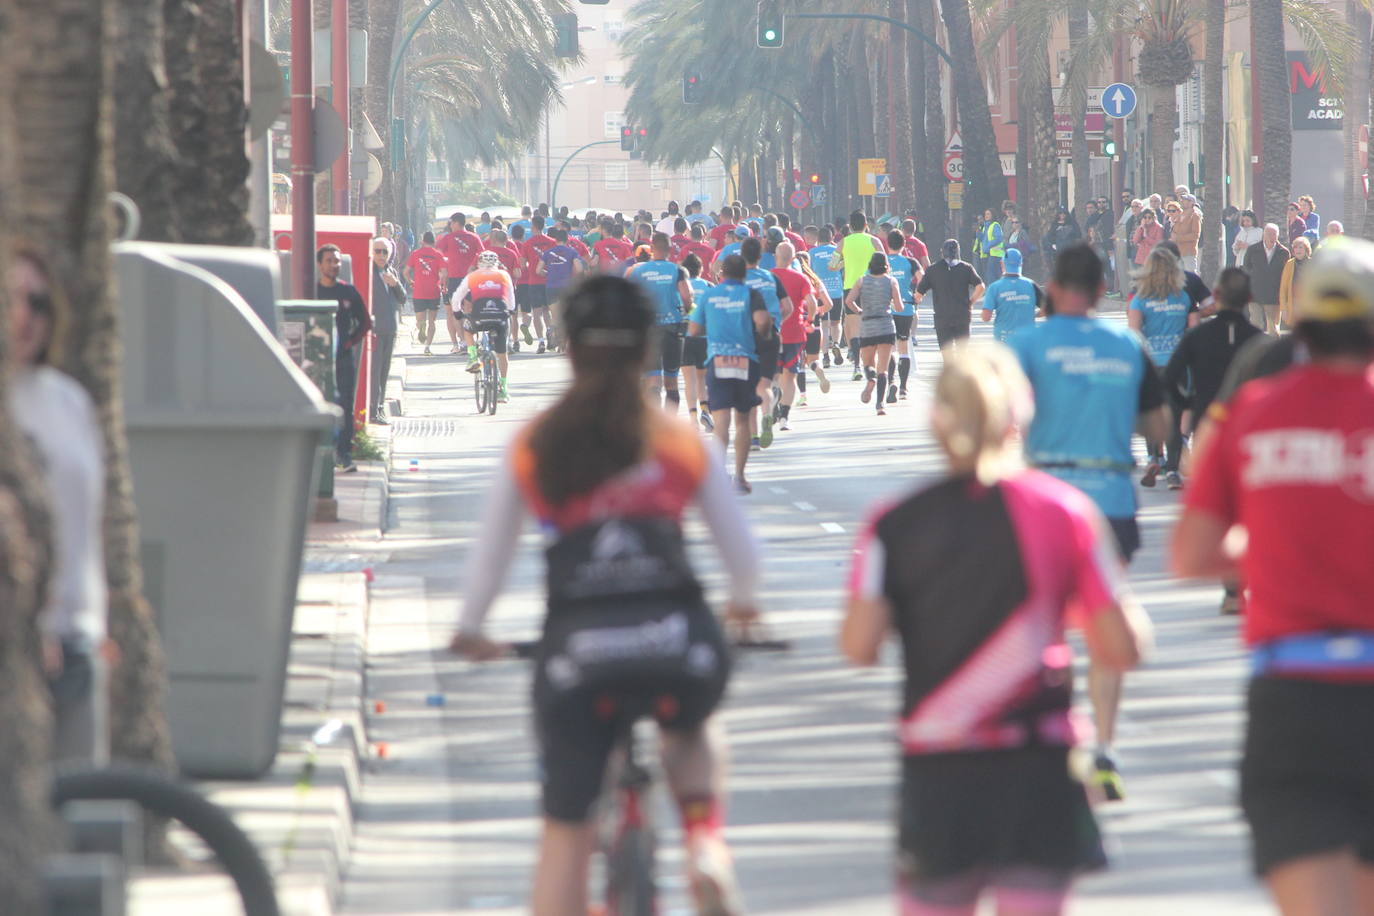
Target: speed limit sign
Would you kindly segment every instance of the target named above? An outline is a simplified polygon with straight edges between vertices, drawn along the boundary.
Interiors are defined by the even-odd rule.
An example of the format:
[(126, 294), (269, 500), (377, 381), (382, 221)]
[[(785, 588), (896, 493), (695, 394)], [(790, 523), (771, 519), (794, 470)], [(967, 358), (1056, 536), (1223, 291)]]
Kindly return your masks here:
[(964, 166), (963, 157), (961, 152), (950, 152), (946, 154), (944, 161), (944, 173), (947, 179), (951, 181), (962, 181), (964, 177)]

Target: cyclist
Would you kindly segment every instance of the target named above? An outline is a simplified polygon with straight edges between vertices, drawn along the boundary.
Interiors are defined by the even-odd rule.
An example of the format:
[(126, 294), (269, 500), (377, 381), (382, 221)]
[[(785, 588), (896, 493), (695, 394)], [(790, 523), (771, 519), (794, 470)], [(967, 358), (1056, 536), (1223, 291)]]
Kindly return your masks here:
[[(1135, 489), (1130, 476), (1133, 470), (1132, 436), (1138, 422), (1152, 451), (1166, 435), (1169, 422), (1163, 387), (1143, 340), (1134, 332), (1091, 314), (1105, 291), (1104, 265), (1090, 246), (1082, 242), (1067, 246), (1058, 254), (1048, 292), (1054, 311), (1048, 319), (1020, 330), (1009, 340), (1031, 384), (1037, 407), (1025, 441), (1031, 463), (1087, 493), (1109, 521), (1122, 562), (1128, 564), (1140, 545)], [(1124, 788), (1112, 746), (1122, 686), (1121, 672), (1095, 663), (1089, 667), (1088, 692), (1093, 704), (1098, 743), (1094, 761), (1094, 780), (1108, 801), (1124, 799)]]
[[(461, 308), (465, 315), (465, 335), (471, 341), (476, 333), (482, 330), (490, 331), (492, 348), (497, 357), (500, 382), (498, 400), (504, 402), (508, 400), (507, 376), (508, 372), (507, 337), (509, 318), (515, 311), (514, 283), (510, 276), (501, 266), (497, 252), (483, 251), (477, 256), (476, 269), (463, 278), (454, 294), (454, 309)], [(469, 343), (467, 371), (473, 373), (481, 371), (476, 343)]]
[(626, 276), (642, 286), (654, 304), (657, 325), (651, 350), (653, 357), (646, 374), (645, 387), (656, 403), (662, 398), (663, 406), (671, 413), (677, 413), (680, 401), (678, 377), (682, 361), (685, 323), (693, 305), (693, 292), (687, 270), (670, 260), (671, 242), (667, 233), (655, 232), (651, 242), (652, 259), (632, 266)]
[(948, 461), (950, 476), (878, 513), (860, 535), (839, 646), (852, 663), (872, 666), (890, 629), (901, 641), (906, 683), (899, 737), (902, 747), (898, 876), (899, 910), (907, 916), (972, 916), (986, 890), (997, 896), (997, 913), (1061, 914), (1074, 874), (1106, 863), (1083, 785), (1071, 775), (1073, 658), (1064, 636), (1072, 608), (1094, 662), (1122, 669), (1135, 664), (1149, 638), (1149, 622), (1128, 598), (1120, 566), (1101, 545), (1109, 536), (1099, 510), (1081, 492), (1041, 472), (1026, 470), (1020, 462), (1018, 428), (1030, 422), (1033, 409), (1025, 377), (1005, 347), (995, 345), (948, 352), (935, 388), (930, 424)]
[(589, 817), (617, 736), (616, 710), (654, 709), (663, 737), (663, 765), (683, 818), (689, 884), (700, 913), (727, 916), (741, 913), (728, 850), (722, 838), (724, 738), (711, 717), (725, 690), (730, 664), (723, 636), (687, 559), (681, 517), (691, 505), (700, 509), (731, 581), (726, 623), (749, 627), (756, 622), (757, 547), (726, 476), (692, 427), (649, 408), (638, 384), (652, 344), (656, 312), (638, 285), (619, 278), (597, 275), (575, 286), (565, 298), (563, 316), (574, 379), (559, 401), (520, 431), (490, 493), (480, 544), (469, 559), (465, 600), (452, 651), (475, 660), (497, 657), (506, 650), (482, 634), (482, 625), (513, 559), (525, 515), (536, 517), (548, 541), (548, 610), (536, 660), (533, 700), (542, 767), (543, 834), (530, 907), (535, 916), (586, 914), (589, 861), (595, 839)]
[[(1270, 378), (1248, 382), (1227, 403), (1212, 403), (1207, 442), (1198, 446), (1196, 468), (1172, 546), (1173, 567), (1179, 575), (1243, 580), (1247, 587), (1244, 633), (1252, 661), (1244, 755), (1241, 765), (1241, 805), (1251, 828), (1254, 865), (1285, 915), (1374, 912), (1374, 832), (1369, 811), (1374, 789), (1374, 569), (1374, 454), (1374, 246), (1361, 240), (1324, 244), (1305, 269), (1297, 293), (1297, 337), (1305, 354), (1304, 362)], [(1237, 526), (1247, 533), (1243, 540), (1232, 535)]]

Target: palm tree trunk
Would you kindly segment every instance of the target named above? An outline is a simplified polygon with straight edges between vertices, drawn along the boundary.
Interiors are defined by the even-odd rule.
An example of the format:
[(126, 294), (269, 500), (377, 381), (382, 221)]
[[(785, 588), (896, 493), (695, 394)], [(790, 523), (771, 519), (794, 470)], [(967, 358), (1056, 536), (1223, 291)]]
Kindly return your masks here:
[(1025, 137), (1027, 175), (1025, 189), (1021, 192), (1023, 228), (1037, 243), (1051, 223), (1058, 206), (1058, 164), (1052, 87), (1049, 78), (1049, 47), (1018, 41), (1021, 134)]
[(111, 675), (111, 740), (113, 757), (174, 768), (164, 706), (167, 678), (160, 640), (143, 589), (138, 533), (122, 404), (119, 317), (111, 283), (106, 197), (113, 180), (110, 104), (113, 69), (106, 28), (107, 3), (96, 0), (8, 0), (9, 22), (24, 24), (24, 48), (18, 60), (16, 116), (25, 129), (17, 133), (18, 175), (25, 191), (16, 223), (46, 243), (57, 293), (72, 306), (71, 332), (60, 366), (84, 385), (94, 401), (103, 433), (107, 466), (104, 543), (109, 592), (109, 627), (122, 659)]
[(1152, 164), (1152, 191), (1166, 195), (1174, 188), (1172, 159), (1177, 115), (1176, 88), (1172, 86), (1151, 86), (1152, 104), (1152, 119), (1150, 127), (1150, 140)]
[(176, 241), (180, 238), (175, 185), (166, 178), (179, 167), (170, 128), (170, 97), (164, 50), (164, 0), (119, 0), (120, 15), (114, 17), (115, 91), (121, 103), (115, 110), (115, 159), (116, 189), (129, 196), (139, 207), (141, 219), (140, 238), (158, 241)]
[(851, 45), (851, 60), (856, 65), (863, 64), (865, 79), (852, 81), (854, 100), (854, 112), (859, 158), (872, 158), (878, 155), (874, 90), (871, 64), (871, 45), (867, 42), (864, 29), (855, 29)]
[(1345, 155), (1345, 209), (1343, 220), (1348, 232), (1359, 232), (1366, 219), (1366, 201), (1363, 188), (1362, 171), (1358, 158), (1358, 129), (1369, 122), (1369, 105), (1370, 90), (1369, 77), (1370, 33), (1371, 19), (1369, 11), (1361, 0), (1347, 0), (1347, 20), (1353, 30), (1358, 50), (1352, 59), (1350, 69), (1345, 79), (1344, 97), (1347, 101), (1342, 127)]
[(1251, 0), (1250, 19), (1256, 53), (1252, 66), (1252, 78), (1257, 80), (1262, 118), (1261, 148), (1257, 151), (1264, 164), (1264, 205), (1266, 218), (1271, 221), (1281, 221), (1290, 197), (1292, 136), (1291, 131), (1291, 104), (1287, 77), (1282, 0)]
[[(1085, 218), (1084, 203), (1091, 198), (1089, 152), (1086, 131), (1087, 99), (1086, 88), (1080, 84), (1068, 90), (1068, 104), (1072, 128), (1071, 145), (1074, 191), (1071, 203), (1073, 210), (1081, 225)], [(1077, 56), (1077, 49), (1090, 28), (1086, 0), (1070, 0), (1067, 21), (1071, 56)]]
[(369, 42), (368, 85), (364, 91), (365, 107), (369, 117), (379, 133), (386, 148), (378, 154), (383, 158), (383, 181), (377, 193), (370, 198), (370, 212), (384, 220), (400, 220), (400, 213), (396, 206), (394, 176), (391, 166), (391, 126), (388, 122), (387, 105), (387, 83), (394, 58), (394, 48), (401, 9), (401, 0), (369, 0)]
[[(891, 210), (899, 215), (916, 203), (914, 166), (911, 93), (912, 89), (908, 71), (907, 46), (910, 35), (903, 30), (891, 26), (890, 31), (888, 60), (889, 88), (894, 105), (892, 125), (895, 136), (895, 161), (888, 164), (893, 177), (895, 200)], [(905, 0), (890, 0), (889, 15), (900, 21), (905, 21), (906, 5)]]
[[(918, 181), (931, 191), (930, 197), (921, 212), (928, 239), (938, 244), (951, 235), (950, 213), (946, 193), (948, 183), (943, 174), (943, 155), (947, 128), (942, 97), (942, 58), (932, 51), (923, 49), (926, 92), (925, 99), (925, 122), (926, 144), (924, 159), (918, 166)], [(928, 35), (935, 37), (939, 21), (934, 0), (916, 0), (918, 16), (917, 27)]]
[[(925, 57), (925, 45), (914, 34), (907, 32), (905, 36), (906, 69), (907, 73), (906, 87), (909, 109), (908, 113), (912, 151), (912, 186), (914, 206), (921, 212), (934, 205), (935, 198), (943, 196), (943, 186), (928, 186), (925, 182), (922, 170), (927, 153), (928, 138), (925, 122), (926, 86)], [(915, 27), (920, 28), (919, 0), (905, 0), (905, 21)]]
[(1205, 195), (1199, 252), (1201, 276), (1209, 281), (1216, 276), (1222, 262), (1222, 253), (1219, 240), (1221, 232), (1221, 212), (1225, 203), (1224, 158), (1223, 132), (1225, 127), (1223, 113), (1225, 0), (1206, 0), (1205, 44), (1203, 68), (1203, 113), (1202, 136), (1205, 182)]
[(953, 84), (958, 102), (964, 149), (966, 210), (981, 213), (986, 207), (998, 210), (1007, 193), (1006, 182), (1001, 170), (1000, 159), (984, 82), (979, 70), (976, 45), (973, 36), (969, 0), (940, 0), (948, 37), (949, 50), (954, 62)]

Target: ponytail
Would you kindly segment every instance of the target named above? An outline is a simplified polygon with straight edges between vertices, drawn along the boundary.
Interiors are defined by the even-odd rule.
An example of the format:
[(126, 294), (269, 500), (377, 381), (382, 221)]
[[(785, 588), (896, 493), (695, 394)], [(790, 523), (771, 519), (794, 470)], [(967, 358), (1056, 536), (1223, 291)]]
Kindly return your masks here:
[(1033, 414), (1033, 404), (1028, 383), (1012, 352), (1000, 344), (959, 350), (946, 349), (944, 367), (937, 381), (931, 419), (934, 431), (947, 455), (952, 473), (972, 476), (985, 485), (992, 485), (1020, 466), (1017, 450), (1011, 440), (1015, 430), (1028, 424)]

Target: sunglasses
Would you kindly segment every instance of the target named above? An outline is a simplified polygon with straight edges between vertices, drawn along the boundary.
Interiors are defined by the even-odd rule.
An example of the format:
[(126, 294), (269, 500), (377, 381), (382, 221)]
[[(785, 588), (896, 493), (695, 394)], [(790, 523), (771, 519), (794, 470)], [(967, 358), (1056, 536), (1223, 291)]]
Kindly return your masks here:
[(386, 255), (390, 253), (386, 249), (378, 248), (373, 250), (372, 254), (379, 254)]

